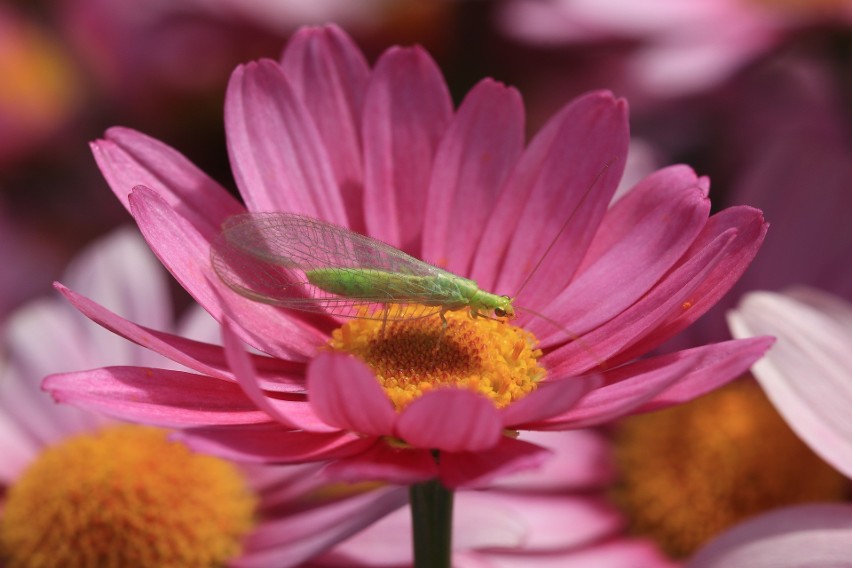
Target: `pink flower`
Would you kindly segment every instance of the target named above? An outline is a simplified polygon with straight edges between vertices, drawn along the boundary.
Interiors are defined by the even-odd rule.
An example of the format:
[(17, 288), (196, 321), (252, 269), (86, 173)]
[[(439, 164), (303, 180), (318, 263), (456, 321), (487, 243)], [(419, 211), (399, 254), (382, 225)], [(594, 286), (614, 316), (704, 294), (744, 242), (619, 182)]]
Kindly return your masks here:
[(852, 340), (852, 305), (841, 299), (811, 288), (798, 288), (785, 293), (753, 292), (745, 295), (737, 309), (729, 313), (729, 321), (734, 337), (751, 337), (764, 334), (777, 336), (778, 344), (753, 368), (753, 373), (771, 401), (796, 433), (821, 457), (848, 477), (852, 478), (852, 416), (849, 411), (852, 406), (852, 353), (848, 350)]
[(621, 0), (515, 0), (505, 4), (499, 16), (501, 26), (507, 34), (529, 43), (548, 45), (584, 44), (609, 40), (635, 43), (639, 46), (631, 52), (625, 71), (629, 81), (648, 93), (660, 96), (682, 95), (708, 88), (718, 84), (755, 59), (775, 48), (795, 32), (819, 24), (852, 24), (852, 10), (848, 2), (832, 0), (805, 2), (734, 0), (696, 0), (689, 2), (674, 0), (655, 0), (639, 3)]
[[(777, 337), (777, 344), (751, 370), (770, 399), (791, 427), (815, 452), (847, 476), (852, 476), (852, 423), (849, 411), (852, 406), (852, 359), (848, 350), (852, 337), (852, 304), (814, 289), (800, 288), (783, 293), (753, 292), (744, 296), (738, 308), (728, 316), (732, 332), (738, 338), (770, 333)], [(820, 568), (847, 565), (852, 551), (852, 505), (833, 503), (805, 505), (780, 509), (762, 515), (732, 528), (706, 545), (688, 564), (689, 568), (740, 567)]]
[[(143, 365), (170, 365), (155, 353), (132, 344), (85, 321), (66, 302), (50, 298), (34, 301), (13, 313), (3, 330), (5, 363), (0, 369), (0, 494), (0, 558), (14, 567), (38, 562), (27, 554), (50, 554), (55, 564), (68, 550), (67, 539), (75, 539), (70, 553), (79, 565), (92, 550), (108, 551), (110, 542), (114, 543), (110, 558), (127, 560), (135, 542), (151, 537), (164, 554), (181, 545), (180, 524), (174, 524), (176, 516), (159, 509), (143, 496), (146, 489), (170, 493), (162, 484), (181, 488), (182, 481), (169, 477), (171, 464), (153, 465), (159, 460), (174, 459), (187, 477), (211, 481), (199, 514), (228, 523), (254, 513), (257, 521), (245, 537), (242, 552), (228, 564), (247, 567), (296, 566), (405, 503), (405, 492), (390, 487), (344, 498), (322, 497), (325, 482), (315, 465), (282, 467), (248, 467), (193, 455), (179, 444), (165, 442), (165, 435), (136, 427), (132, 431), (102, 416), (72, 407), (59, 407), (38, 388), (42, 376), (69, 366), (85, 368), (106, 364)], [(64, 279), (121, 312), (148, 325), (171, 330), (173, 323), (165, 275), (137, 235), (124, 229), (89, 247), (71, 265)], [(112, 472), (109, 484), (96, 483), (70, 466), (62, 469), (50, 485), (63, 486), (62, 479), (78, 480), (84, 499), (74, 501), (74, 495), (35, 485), (34, 512), (27, 513), (28, 487), (46, 471), (45, 458), (67, 449), (70, 444), (97, 444), (111, 436), (156, 444), (151, 450), (141, 447), (113, 453), (105, 465), (94, 461), (84, 464), (87, 470)], [(221, 511), (235, 495), (216, 493), (213, 482), (223, 479), (226, 487), (235, 482), (256, 503), (255, 512), (237, 507)], [(178, 332), (198, 334), (216, 324), (200, 311), (191, 311), (178, 326)], [(113, 535), (106, 546), (97, 546), (98, 536), (104, 536), (96, 524), (105, 517), (137, 528)], [(160, 451), (144, 470), (123, 475), (122, 460), (145, 458), (145, 452)], [(169, 503), (167, 507), (191, 518), (199, 503), (186, 493), (179, 504)], [(213, 541), (196, 541), (198, 556), (203, 556)], [(94, 503), (106, 507), (102, 516), (88, 516)], [(137, 510), (110, 495), (126, 495)], [(40, 544), (34, 552), (22, 544), (36, 539)], [(28, 516), (28, 523), (15, 522), (22, 509)], [(220, 496), (224, 504), (211, 505), (205, 502)], [(229, 558), (211, 555), (217, 565)], [(159, 525), (144, 514), (162, 520)], [(142, 545), (151, 550), (151, 540)]]
[[(683, 165), (652, 173), (609, 208), (625, 162), (628, 139), (626, 103), (605, 92), (590, 93), (565, 106), (524, 149), (522, 108), (518, 92), (488, 79), (475, 86), (455, 112), (436, 64), (420, 49), (389, 49), (371, 70), (349, 38), (336, 27), (303, 30), (292, 39), (280, 63), (262, 61), (237, 68), (228, 88), (225, 116), (232, 167), (246, 208), (177, 152), (141, 134), (115, 128), (93, 146), (96, 159), (114, 191), (131, 212), (153, 250), (182, 285), (223, 325), (225, 350), (133, 324), (67, 288), (58, 287), (78, 309), (105, 327), (198, 372), (197, 376), (150, 368), (109, 368), (51, 376), (44, 385), (56, 399), (136, 421), (184, 428), (181, 438), (192, 445), (229, 458), (280, 463), (331, 461), (328, 473), (347, 480), (378, 479), (407, 484), (437, 477), (449, 488), (485, 483), (500, 474), (540, 464), (549, 452), (503, 432), (517, 430), (565, 430), (601, 424), (628, 414), (661, 408), (694, 398), (737, 376), (762, 354), (771, 341), (765, 338), (726, 342), (646, 359), (637, 359), (692, 323), (721, 297), (751, 261), (767, 229), (759, 210), (736, 206), (709, 217), (708, 182)], [(556, 241), (518, 297), (516, 305), (543, 313), (557, 325), (522, 311), (516, 328), (486, 319), (458, 318), (460, 328), (517, 335), (479, 340), (487, 356), (527, 370), (528, 394), (496, 404), (468, 388), (434, 388), (410, 402), (391, 401), (369, 366), (349, 355), (327, 351), (329, 332), (341, 322), (326, 317), (281, 309), (240, 297), (224, 286), (209, 262), (209, 250), (224, 220), (247, 209), (253, 212), (283, 211), (309, 215), (378, 238), (415, 256), (430, 259), (496, 293), (516, 293), (551, 242)], [(440, 335), (438, 318), (427, 318), (414, 333)], [(364, 338), (360, 329), (346, 328), (335, 341)], [(528, 332), (536, 334), (543, 356), (538, 356)], [(509, 346), (508, 353), (496, 354), (495, 341)], [(263, 353), (246, 354), (242, 340)], [(433, 364), (431, 350), (419, 364)]]

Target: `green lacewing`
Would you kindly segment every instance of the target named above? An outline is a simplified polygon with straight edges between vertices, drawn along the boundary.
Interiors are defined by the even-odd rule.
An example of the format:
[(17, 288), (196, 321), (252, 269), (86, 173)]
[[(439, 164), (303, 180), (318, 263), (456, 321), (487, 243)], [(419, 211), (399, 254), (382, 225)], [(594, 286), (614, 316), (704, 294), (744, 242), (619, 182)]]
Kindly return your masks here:
[[(279, 212), (237, 214), (227, 219), (211, 249), (212, 265), (219, 278), (236, 293), (252, 300), (291, 309), (350, 317), (390, 320), (405, 320), (438, 314), (446, 325), (445, 312), (469, 308), (472, 317), (484, 316), (511, 319), (516, 314), (512, 296), (494, 294), (480, 289), (475, 281), (457, 275), (415, 258), (385, 243), (337, 225), (299, 214)], [(601, 177), (615, 159), (612, 159), (600, 170), (518, 291), (526, 285)], [(524, 309), (562, 328), (560, 324), (540, 314)], [(397, 310), (382, 309), (397, 305)]]
[(454, 310), (469, 309), (472, 316), (488, 315), (511, 318), (515, 315), (511, 298), (480, 290), (475, 281), (459, 276), (417, 259), (385, 243), (337, 225), (306, 216), (289, 213), (244, 213), (228, 218), (223, 224), (221, 234), (212, 249), (212, 264), (220, 279), (235, 292), (252, 300), (292, 309), (330, 314), (347, 317), (368, 317), (379, 308), (394, 304), (403, 307), (393, 312), (383, 311), (381, 319), (395, 320), (429, 316)]

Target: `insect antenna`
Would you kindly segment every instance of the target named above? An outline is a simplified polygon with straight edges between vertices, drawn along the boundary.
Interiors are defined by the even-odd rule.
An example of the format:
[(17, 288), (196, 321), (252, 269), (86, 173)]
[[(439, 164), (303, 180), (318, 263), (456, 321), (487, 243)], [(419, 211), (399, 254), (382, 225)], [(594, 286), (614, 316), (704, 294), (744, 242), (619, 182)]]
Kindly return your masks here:
[(526, 312), (547, 322), (565, 333), (570, 338), (571, 342), (575, 342), (588, 352), (588, 353), (595, 362), (597, 367), (603, 369), (605, 361), (584, 339), (557, 321), (531, 309), (519, 306), (514, 306), (516, 310), (522, 311)]
[(606, 163), (596, 175), (576, 206), (547, 247), (512, 298), (517, 298), (531, 280), (533, 276), (538, 270), (547, 256), (553, 248), (561, 235), (567, 228), (590, 194), (592, 190), (603, 175), (618, 158), (614, 156)]

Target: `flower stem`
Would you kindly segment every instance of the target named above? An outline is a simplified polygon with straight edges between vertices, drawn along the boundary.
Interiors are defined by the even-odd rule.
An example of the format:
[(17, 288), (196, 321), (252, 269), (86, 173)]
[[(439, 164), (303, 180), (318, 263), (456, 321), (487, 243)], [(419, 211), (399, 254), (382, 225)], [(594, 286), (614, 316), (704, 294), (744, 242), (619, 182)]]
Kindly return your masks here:
[(411, 505), (415, 568), (450, 568), (451, 557), (453, 492), (445, 487), (437, 479), (410, 486), (410, 501)]

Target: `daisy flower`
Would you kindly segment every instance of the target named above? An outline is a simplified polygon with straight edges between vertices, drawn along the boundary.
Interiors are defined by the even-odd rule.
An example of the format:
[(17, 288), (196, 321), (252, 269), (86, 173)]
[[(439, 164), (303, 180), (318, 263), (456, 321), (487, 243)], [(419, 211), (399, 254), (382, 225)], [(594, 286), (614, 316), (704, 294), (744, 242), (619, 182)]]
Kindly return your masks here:
[[(769, 332), (777, 337), (777, 343), (753, 369), (753, 374), (772, 402), (792, 428), (814, 451), (848, 477), (852, 477), (852, 427), (849, 410), (852, 405), (852, 361), (848, 349), (852, 336), (852, 305), (839, 298), (812, 288), (795, 288), (782, 293), (759, 291), (745, 295), (737, 308), (729, 313), (729, 321), (734, 337), (748, 337)], [(814, 568), (846, 565), (852, 552), (852, 507), (847, 503), (819, 503), (779, 509), (749, 520), (728, 530), (699, 551), (688, 564), (689, 568), (748, 567)]]
[(498, 15), (499, 23), (506, 34), (531, 44), (546, 45), (590, 44), (609, 41), (635, 43), (624, 71), (630, 81), (648, 93), (659, 96), (674, 96), (694, 93), (717, 85), (759, 57), (776, 49), (795, 34), (819, 25), (849, 26), (852, 22), (852, 8), (845, 0), (812, 0), (807, 2), (784, 0), (698, 0), (686, 3), (675, 0), (655, 0), (639, 3), (621, 0), (513, 0), (502, 5)]
[[(315, 466), (247, 467), (191, 452), (185, 445), (169, 441), (165, 430), (119, 423), (80, 409), (58, 406), (38, 388), (42, 377), (70, 365), (85, 368), (103, 364), (164, 365), (163, 358), (92, 325), (59, 299), (40, 299), (21, 308), (12, 315), (3, 330), (5, 360), (0, 372), (0, 445), (4, 458), (0, 467), (0, 563), (9, 568), (21, 566), (223, 566), (294, 566), (327, 548), (404, 503), (405, 494), (390, 488), (338, 498), (327, 493)], [(170, 330), (173, 322), (164, 274), (136, 233), (124, 229), (92, 245), (73, 262), (64, 279), (116, 309), (146, 324)], [(210, 325), (194, 311), (177, 329), (197, 335)]]
[[(391, 48), (370, 68), (359, 50), (339, 28), (305, 28), (293, 37), (280, 62), (260, 61), (237, 68), (228, 87), (225, 116), (230, 156), (242, 204), (173, 149), (138, 132), (116, 127), (93, 145), (97, 162), (117, 196), (127, 206), (154, 252), (190, 294), (223, 326), (224, 348), (151, 329), (124, 319), (67, 287), (58, 286), (74, 306), (96, 322), (197, 372), (193, 375), (145, 367), (105, 368), (50, 376), (43, 385), (58, 400), (139, 422), (182, 427), (181, 440), (222, 457), (265, 463), (329, 462), (325, 474), (346, 481), (379, 480), (442, 489), (484, 484), (498, 476), (542, 464), (550, 452), (514, 435), (521, 430), (565, 430), (606, 423), (620, 416), (665, 407), (699, 396), (737, 376), (759, 358), (771, 341), (765, 338), (730, 341), (649, 358), (639, 358), (698, 319), (737, 280), (760, 246), (767, 228), (759, 210), (735, 206), (709, 217), (708, 182), (685, 166), (668, 167), (646, 177), (610, 207), (626, 158), (629, 138), (626, 103), (607, 92), (592, 92), (568, 104), (525, 146), (521, 96), (512, 88), (484, 79), (454, 109), (439, 69), (421, 48)], [(327, 315), (283, 309), (239, 295), (222, 282), (209, 257), (225, 220), (245, 212), (302, 214), (365, 234), (476, 282), (481, 290), (513, 296), (519, 314), (513, 323), (448, 310), (445, 325), (437, 316), (384, 324), (381, 317), (340, 320)]]

